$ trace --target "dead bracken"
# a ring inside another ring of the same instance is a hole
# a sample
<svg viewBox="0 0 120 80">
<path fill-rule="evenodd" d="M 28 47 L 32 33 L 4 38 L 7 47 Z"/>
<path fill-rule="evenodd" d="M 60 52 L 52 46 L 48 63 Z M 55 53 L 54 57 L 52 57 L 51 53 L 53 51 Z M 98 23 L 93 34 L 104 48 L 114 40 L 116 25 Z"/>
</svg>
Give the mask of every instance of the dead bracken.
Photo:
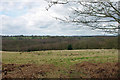
<svg viewBox="0 0 120 80">
<path fill-rule="evenodd" d="M 61 66 L 56 66 L 52 64 L 44 64 L 40 65 L 34 64 L 3 64 L 2 67 L 2 72 L 3 74 L 2 73 L 3 78 L 50 78 L 47 76 L 52 73 L 53 75 L 57 73 L 54 72 L 57 72 L 64 71 L 65 73 L 59 73 L 59 78 L 118 78 L 118 76 L 119 68 L 120 64 L 116 63 L 95 63 L 85 62 L 81 62 L 83 63 L 78 63 L 74 65 L 73 65 L 69 68 L 65 68 L 63 69 L 59 67 Z M 65 74 L 66 72 L 68 74 Z"/>
</svg>

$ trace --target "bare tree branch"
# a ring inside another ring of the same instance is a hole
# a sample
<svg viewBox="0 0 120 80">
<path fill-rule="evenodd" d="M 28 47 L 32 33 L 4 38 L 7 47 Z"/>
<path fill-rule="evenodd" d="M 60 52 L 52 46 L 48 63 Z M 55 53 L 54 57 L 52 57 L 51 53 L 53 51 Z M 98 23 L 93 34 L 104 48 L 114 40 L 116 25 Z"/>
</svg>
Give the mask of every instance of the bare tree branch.
<svg viewBox="0 0 120 80">
<path fill-rule="evenodd" d="M 73 0 L 72 1 L 66 0 L 57 0 L 55 1 L 49 0 L 46 1 L 50 4 L 49 5 L 48 9 L 54 5 L 60 4 L 64 4 L 62 5 L 66 4 L 75 3 L 76 5 L 80 5 L 76 7 L 77 6 L 71 5 L 75 8 L 70 8 L 72 9 L 72 13 L 74 14 L 69 15 L 64 18 L 60 18 L 56 17 L 55 18 L 61 21 L 68 23 L 70 23 L 78 25 L 88 26 L 94 29 L 100 29 L 106 32 L 115 33 L 117 32 L 119 28 L 118 25 L 115 24 L 120 24 L 120 11 L 118 9 L 118 2 L 82 2 L 78 0 L 79 1 Z M 79 6 L 82 6 L 83 8 L 81 9 L 80 10 Z"/>
</svg>

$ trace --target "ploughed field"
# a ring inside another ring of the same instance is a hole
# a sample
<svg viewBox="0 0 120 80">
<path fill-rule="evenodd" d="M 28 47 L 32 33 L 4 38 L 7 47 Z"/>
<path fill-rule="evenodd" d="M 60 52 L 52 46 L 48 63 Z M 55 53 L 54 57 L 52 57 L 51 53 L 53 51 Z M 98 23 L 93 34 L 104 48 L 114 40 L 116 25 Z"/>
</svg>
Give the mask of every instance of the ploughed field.
<svg viewBox="0 0 120 80">
<path fill-rule="evenodd" d="M 9 52 L 3 51 L 2 54 L 2 74 L 3 78 L 118 78 L 118 65 L 119 67 L 118 60 L 118 50 L 114 49 L 84 49 L 82 50 L 54 50 L 42 51 L 24 52 Z"/>
</svg>

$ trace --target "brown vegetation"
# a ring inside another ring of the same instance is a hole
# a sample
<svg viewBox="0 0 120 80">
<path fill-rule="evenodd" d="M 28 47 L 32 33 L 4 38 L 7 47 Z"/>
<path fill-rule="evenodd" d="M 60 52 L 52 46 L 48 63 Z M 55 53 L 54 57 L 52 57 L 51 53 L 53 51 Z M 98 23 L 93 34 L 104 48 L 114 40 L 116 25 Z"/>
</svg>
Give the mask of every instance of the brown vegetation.
<svg viewBox="0 0 120 80">
<path fill-rule="evenodd" d="M 83 77 L 81 76 L 83 78 L 87 78 L 85 77 L 90 78 L 118 78 L 119 68 L 120 64 L 116 63 L 93 63 L 87 62 L 84 62 L 77 64 L 72 67 L 73 71 L 70 71 L 74 73 L 75 72 L 84 74 L 84 76 Z M 72 77 L 80 77 L 80 75 L 75 75 Z"/>
<path fill-rule="evenodd" d="M 47 65 L 49 64 L 45 65 L 40 65 L 40 66 L 33 64 L 3 64 L 3 68 L 2 72 L 3 74 L 3 78 L 36 78 L 40 76 L 41 77 L 45 77 L 47 74 L 47 72 L 54 71 L 55 67 L 54 65 Z"/>
<path fill-rule="evenodd" d="M 119 70 L 118 66 L 120 66 L 118 63 L 95 63 L 83 62 L 81 63 L 72 65 L 71 67 L 67 69 L 63 69 L 58 66 L 58 67 L 51 64 L 36 65 L 34 64 L 3 64 L 3 68 L 2 72 L 3 74 L 3 78 L 49 78 L 48 76 L 51 74 L 55 75 L 58 73 L 55 73 L 63 70 L 64 70 L 65 73 L 61 73 L 59 74 L 59 78 L 116 78 L 117 80 L 118 76 L 118 70 Z M 68 74 L 65 74 L 66 73 Z"/>
</svg>

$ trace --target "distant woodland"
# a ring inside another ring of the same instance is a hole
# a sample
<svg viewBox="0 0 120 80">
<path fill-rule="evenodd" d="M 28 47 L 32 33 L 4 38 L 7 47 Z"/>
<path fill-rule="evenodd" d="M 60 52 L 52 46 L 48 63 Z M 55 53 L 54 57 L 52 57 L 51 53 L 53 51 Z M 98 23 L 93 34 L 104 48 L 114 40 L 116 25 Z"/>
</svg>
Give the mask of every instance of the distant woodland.
<svg viewBox="0 0 120 80">
<path fill-rule="evenodd" d="M 118 47 L 118 37 L 116 36 L 26 36 L 20 35 L 22 36 L 2 36 L 2 50 L 5 51 L 28 51 L 26 52 L 33 51 L 50 50 L 68 50 L 85 49 L 117 49 Z"/>
</svg>

